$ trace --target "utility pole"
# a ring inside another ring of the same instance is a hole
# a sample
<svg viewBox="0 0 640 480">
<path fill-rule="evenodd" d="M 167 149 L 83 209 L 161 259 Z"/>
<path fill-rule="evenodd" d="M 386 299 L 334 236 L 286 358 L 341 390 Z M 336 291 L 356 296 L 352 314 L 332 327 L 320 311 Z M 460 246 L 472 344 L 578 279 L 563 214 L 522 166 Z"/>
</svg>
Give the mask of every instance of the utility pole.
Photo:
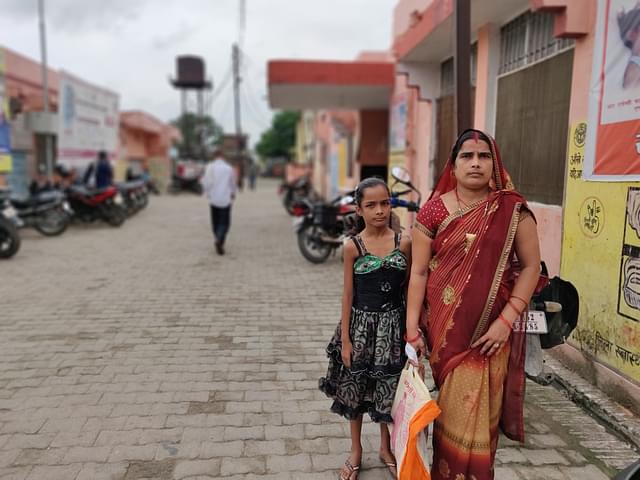
<svg viewBox="0 0 640 480">
<path fill-rule="evenodd" d="M 471 15 L 470 8 L 470 0 L 455 0 L 455 26 L 456 30 L 455 41 L 455 73 L 456 93 L 455 97 L 456 117 L 456 126 L 458 135 L 463 131 L 472 127 L 471 110 L 471 100 L 470 57 L 471 53 L 470 38 L 470 19 Z"/>
<path fill-rule="evenodd" d="M 49 115 L 48 81 L 46 41 L 45 13 L 44 8 L 44 0 L 38 0 L 39 26 L 41 54 L 41 65 L 43 89 L 43 110 L 47 119 L 47 124 Z M 51 140 L 51 135 L 48 131 L 45 135 L 45 159 L 48 179 L 52 182 L 53 170 L 53 160 Z"/>
<path fill-rule="evenodd" d="M 234 94 L 234 114 L 236 135 L 240 136 L 242 132 L 241 123 L 240 91 L 240 84 L 241 80 L 240 73 L 240 51 L 237 43 L 234 43 L 232 47 L 233 76 Z"/>
</svg>

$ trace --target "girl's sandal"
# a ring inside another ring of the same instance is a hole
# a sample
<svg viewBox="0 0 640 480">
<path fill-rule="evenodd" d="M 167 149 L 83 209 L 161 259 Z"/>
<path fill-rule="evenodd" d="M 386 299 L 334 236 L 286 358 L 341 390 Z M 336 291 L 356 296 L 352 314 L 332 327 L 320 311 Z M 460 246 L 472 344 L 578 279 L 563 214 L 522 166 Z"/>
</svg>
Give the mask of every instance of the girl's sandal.
<svg viewBox="0 0 640 480">
<path fill-rule="evenodd" d="M 350 463 L 348 459 L 347 459 L 340 473 L 339 480 L 357 480 L 359 473 L 360 465 L 355 466 Z"/>
<path fill-rule="evenodd" d="M 394 462 L 389 462 L 385 460 L 381 455 L 379 458 L 381 461 L 386 467 L 394 479 L 397 478 L 397 464 Z"/>
</svg>

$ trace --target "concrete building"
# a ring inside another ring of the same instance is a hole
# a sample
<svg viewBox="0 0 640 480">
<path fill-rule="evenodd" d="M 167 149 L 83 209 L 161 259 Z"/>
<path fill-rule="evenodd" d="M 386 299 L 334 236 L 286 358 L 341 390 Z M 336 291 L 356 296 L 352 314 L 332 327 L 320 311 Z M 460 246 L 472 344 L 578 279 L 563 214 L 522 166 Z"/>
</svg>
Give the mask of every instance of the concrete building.
<svg viewBox="0 0 640 480">
<path fill-rule="evenodd" d="M 58 117 L 60 93 L 59 88 L 62 72 L 48 68 L 48 87 L 49 109 L 54 114 L 49 117 L 43 117 L 42 73 L 40 63 L 7 48 L 0 47 L 1 56 L 4 60 L 4 90 L 10 114 L 12 171 L 6 175 L 8 183 L 17 195 L 26 194 L 29 182 L 39 174 L 46 171 L 45 143 L 44 134 L 52 135 L 55 164 L 57 151 Z M 148 164 L 153 177 L 159 185 L 164 185 L 170 176 L 169 157 L 170 146 L 179 138 L 179 131 L 142 111 L 121 112 L 116 118 L 118 135 L 116 151 L 112 157 L 116 172 L 116 179 L 124 179 L 124 173 L 130 162 Z M 100 89 L 78 79 L 90 87 Z M 93 159 L 96 155 L 91 155 L 86 161 Z M 71 165 L 81 167 L 85 165 Z"/>
<path fill-rule="evenodd" d="M 615 83 L 612 76 L 632 78 L 631 52 L 624 49 L 635 29 L 636 0 L 471 0 L 472 78 L 473 124 L 496 137 L 505 165 L 537 217 L 542 254 L 552 276 L 559 274 L 576 285 L 582 298 L 579 325 L 567 344 L 552 351 L 599 385 L 640 411 L 640 283 L 636 280 L 636 264 L 640 265 L 640 225 L 636 219 L 640 204 L 640 149 L 636 135 L 640 128 L 640 87 Z M 354 172 L 353 183 L 362 176 L 362 165 L 371 159 L 362 155 L 364 139 L 387 138 L 387 155 L 381 166 L 405 166 L 426 198 L 446 161 L 455 136 L 454 83 L 454 0 L 400 0 L 395 7 L 389 57 L 393 75 L 370 71 L 360 62 L 269 62 L 269 84 L 271 105 L 280 108 L 315 109 L 317 125 L 329 109 L 346 108 L 359 110 L 356 132 L 359 168 Z M 327 179 L 329 191 L 343 186 L 321 155 L 315 161 L 314 176 Z M 388 117 L 387 126 L 377 130 L 363 118 L 373 109 Z M 404 226 L 409 227 L 414 219 L 406 214 Z M 332 136 L 325 150 L 336 149 Z M 611 145 L 624 145 L 626 149 L 612 150 Z"/>
</svg>

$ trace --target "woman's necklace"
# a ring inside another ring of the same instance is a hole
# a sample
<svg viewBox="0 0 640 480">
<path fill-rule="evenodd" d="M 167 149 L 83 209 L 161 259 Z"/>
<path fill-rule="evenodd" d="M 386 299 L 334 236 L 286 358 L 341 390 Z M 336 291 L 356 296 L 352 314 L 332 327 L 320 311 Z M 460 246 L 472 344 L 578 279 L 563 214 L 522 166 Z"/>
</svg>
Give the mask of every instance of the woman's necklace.
<svg viewBox="0 0 640 480">
<path fill-rule="evenodd" d="M 458 206 L 458 211 L 461 212 L 462 212 L 462 206 L 463 204 L 465 208 L 469 206 L 470 205 L 462 200 L 461 199 L 458 192 L 457 187 L 455 189 L 455 194 Z"/>
</svg>

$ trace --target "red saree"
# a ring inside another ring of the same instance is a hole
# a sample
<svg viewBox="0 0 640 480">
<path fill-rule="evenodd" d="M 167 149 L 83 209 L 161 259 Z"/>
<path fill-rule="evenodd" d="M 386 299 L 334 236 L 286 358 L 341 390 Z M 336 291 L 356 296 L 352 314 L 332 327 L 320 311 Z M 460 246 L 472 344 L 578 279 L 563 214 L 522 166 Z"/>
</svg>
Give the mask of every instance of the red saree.
<svg viewBox="0 0 640 480">
<path fill-rule="evenodd" d="M 440 390 L 438 401 L 442 411 L 434 426 L 434 459 L 432 469 L 432 479 L 471 480 L 492 480 L 494 476 L 493 466 L 500 428 L 507 437 L 520 441 L 524 440 L 523 411 L 524 389 L 524 334 L 513 332 L 509 341 L 495 354 L 489 358 L 479 353 L 479 348 L 471 350 L 470 345 L 483 335 L 507 303 L 515 280 L 511 266 L 514 254 L 513 246 L 524 198 L 514 191 L 506 171 L 502 167 L 495 143 L 490 139 L 494 161 L 494 175 L 491 192 L 487 200 L 471 205 L 450 215 L 435 227 L 423 213 L 418 215 L 416 228 L 433 238 L 424 310 L 421 321 L 431 355 L 430 362 L 436 383 Z M 433 193 L 432 199 L 455 187 L 455 177 L 449 174 L 448 167 Z"/>
</svg>

